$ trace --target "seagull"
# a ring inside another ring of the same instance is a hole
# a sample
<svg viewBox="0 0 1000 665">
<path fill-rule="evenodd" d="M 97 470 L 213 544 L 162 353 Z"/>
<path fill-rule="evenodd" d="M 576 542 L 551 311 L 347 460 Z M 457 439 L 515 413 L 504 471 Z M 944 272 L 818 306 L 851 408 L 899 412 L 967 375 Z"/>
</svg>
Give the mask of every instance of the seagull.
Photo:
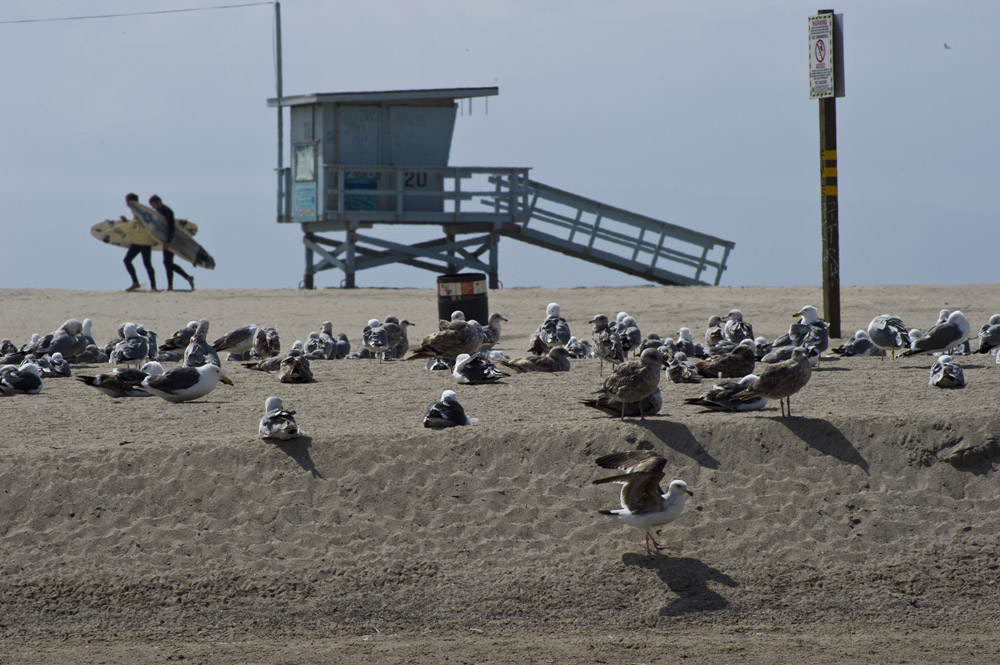
<svg viewBox="0 0 1000 665">
<path fill-rule="evenodd" d="M 901 354 L 901 357 L 925 353 L 944 352 L 963 343 L 968 337 L 970 330 L 970 324 L 959 309 L 948 314 L 946 321 L 936 324 L 921 336 L 911 340 L 910 349 Z"/>
<path fill-rule="evenodd" d="M 156 374 L 161 375 L 165 372 L 160 362 L 151 361 L 144 364 L 141 369 L 115 367 L 110 373 L 103 373 L 96 376 L 77 376 L 76 379 L 87 385 L 97 389 L 113 398 L 134 397 L 148 397 L 153 395 L 139 387 L 143 380 L 148 376 Z"/>
<path fill-rule="evenodd" d="M 218 355 L 212 345 L 208 344 L 206 339 L 209 326 L 209 322 L 207 318 L 201 318 L 184 352 L 184 360 L 183 365 L 186 367 L 199 367 L 207 363 L 221 366 Z"/>
<path fill-rule="evenodd" d="M 708 378 L 740 378 L 752 373 L 755 367 L 755 347 L 752 339 L 744 339 L 728 354 L 717 355 L 706 359 L 695 359 L 694 364 L 699 375 Z"/>
<path fill-rule="evenodd" d="M 909 349 L 911 338 L 901 318 L 894 315 L 882 314 L 873 318 L 867 329 L 867 333 L 873 344 L 883 351 L 890 351 L 893 360 L 897 349 Z"/>
<path fill-rule="evenodd" d="M 786 402 L 788 407 L 788 415 L 791 416 L 790 403 L 790 396 L 802 389 L 808 382 L 811 377 L 811 368 L 808 356 L 808 351 L 803 347 L 794 347 L 791 359 L 764 367 L 757 380 L 753 382 L 735 398 L 744 401 L 751 401 L 761 396 L 771 398 L 779 398 L 783 418 L 785 415 L 785 408 Z"/>
<path fill-rule="evenodd" d="M 693 362 L 689 361 L 687 356 L 684 352 L 677 351 L 667 365 L 667 377 L 674 383 L 700 383 L 701 379 L 696 366 Z"/>
<path fill-rule="evenodd" d="M 124 338 L 117 343 L 109 355 L 109 363 L 115 364 L 138 365 L 149 353 L 149 343 L 147 338 L 138 334 L 136 323 L 128 322 L 123 325 Z"/>
<path fill-rule="evenodd" d="M 564 346 L 557 346 L 551 348 L 546 355 L 532 356 L 510 360 L 500 360 L 501 364 L 519 373 L 532 372 L 562 372 L 569 371 L 571 367 L 570 357 L 569 353 Z"/>
<path fill-rule="evenodd" d="M 231 330 L 215 340 L 212 344 L 212 348 L 218 353 L 224 351 L 234 355 L 242 354 L 250 350 L 253 346 L 254 337 L 258 328 L 257 324 L 248 324 L 241 327 Z"/>
<path fill-rule="evenodd" d="M 280 397 L 272 396 L 265 400 L 265 412 L 259 423 L 258 432 L 262 439 L 288 440 L 299 437 L 302 433 L 295 421 L 294 416 L 297 411 L 284 409 Z"/>
<path fill-rule="evenodd" d="M 964 388 L 966 384 L 963 368 L 949 355 L 944 354 L 938 357 L 935 363 L 931 366 L 929 374 L 929 385 L 941 388 Z"/>
<path fill-rule="evenodd" d="M 665 475 L 663 471 L 667 460 L 652 451 L 636 450 L 634 451 L 613 453 L 597 458 L 596 463 L 603 468 L 623 470 L 627 473 L 594 480 L 593 484 L 621 483 L 620 509 L 600 510 L 600 514 L 616 517 L 627 525 L 645 531 L 646 554 L 652 554 L 651 545 L 657 550 L 667 549 L 668 545 L 656 541 L 651 530 L 675 520 L 683 511 L 687 496 L 694 495 L 683 480 L 676 479 L 670 482 L 667 493 L 663 494 L 659 484 Z"/>
<path fill-rule="evenodd" d="M 593 326 L 592 337 L 594 344 L 594 351 L 601 360 L 600 373 L 603 377 L 603 363 L 606 359 L 612 366 L 625 361 L 625 355 L 618 334 L 609 327 L 609 318 L 605 315 L 601 314 L 594 317 L 589 321 Z"/>
<path fill-rule="evenodd" d="M 605 379 L 599 393 L 616 397 L 622 404 L 621 420 L 624 420 L 626 403 L 638 403 L 658 389 L 661 373 L 661 367 L 665 364 L 663 358 L 657 349 L 649 348 L 640 353 L 639 359 L 625 362 L 619 365 L 610 376 Z M 644 414 L 640 408 L 640 418 L 644 420 Z"/>
<path fill-rule="evenodd" d="M 495 311 L 489 318 L 487 326 L 483 330 L 485 339 L 480 347 L 479 351 L 487 351 L 491 349 L 499 343 L 501 332 L 501 321 L 506 322 L 509 320 Z"/>
<path fill-rule="evenodd" d="M 49 356 L 50 367 L 46 375 L 68 377 L 72 374 L 70 365 L 68 361 L 66 361 L 61 353 L 58 351 Z"/>
<path fill-rule="evenodd" d="M 369 360 L 371 361 L 372 356 L 377 356 L 382 363 L 386 350 L 389 346 L 388 341 L 388 331 L 380 323 L 377 319 L 369 320 L 362 333 L 362 346 L 369 351 Z"/>
<path fill-rule="evenodd" d="M 467 384 L 476 384 L 493 383 L 510 375 L 501 371 L 489 360 L 479 355 L 460 354 L 456 359 L 455 365 L 452 375 L 458 383 Z"/>
<path fill-rule="evenodd" d="M 180 367 L 172 369 L 162 374 L 152 374 L 146 377 L 140 384 L 141 388 L 167 401 L 178 403 L 199 399 L 212 391 L 220 381 L 228 385 L 233 385 L 231 379 L 224 375 L 220 367 L 213 364 L 207 364 L 199 367 Z"/>
<path fill-rule="evenodd" d="M 482 329 L 465 321 L 452 321 L 451 325 L 442 330 L 437 331 L 423 338 L 418 348 L 414 349 L 410 356 L 406 360 L 434 358 L 444 358 L 452 362 L 461 353 L 475 354 L 483 343 L 484 338 Z"/>
<path fill-rule="evenodd" d="M 638 349 L 642 342 L 642 336 L 641 331 L 633 317 L 626 315 L 621 319 L 617 332 L 621 341 L 623 353 L 626 358 L 633 349 Z"/>
<path fill-rule="evenodd" d="M 647 413 L 653 416 L 661 411 L 663 403 L 662 395 L 658 387 L 654 392 L 638 402 L 631 402 L 623 403 L 613 395 L 602 395 L 595 399 L 589 399 L 581 400 L 581 404 L 596 409 L 613 416 L 618 416 L 624 409 L 624 414 L 629 417 L 633 417 Z"/>
<path fill-rule="evenodd" d="M 978 353 L 988 353 L 1000 347 L 1000 314 L 993 314 L 989 319 L 987 323 L 982 326 L 978 335 L 979 343 L 977 350 Z"/>
<path fill-rule="evenodd" d="M 553 302 L 548 304 L 546 308 L 546 316 L 542 323 L 538 326 L 537 333 L 543 343 L 547 349 L 565 345 L 569 340 L 571 333 L 569 326 L 565 319 L 560 314 L 560 308 L 558 304 Z"/>
<path fill-rule="evenodd" d="M 426 410 L 423 419 L 424 426 L 428 428 L 440 428 L 469 425 L 472 421 L 467 416 L 463 408 L 458 402 L 456 393 L 451 390 L 444 390 L 440 400 L 429 405 Z"/>
<path fill-rule="evenodd" d="M 164 341 L 159 347 L 160 351 L 182 350 L 186 348 L 197 327 L 199 322 L 194 320 L 189 322 L 185 327 L 178 330 L 173 333 L 168 337 Z"/>
<path fill-rule="evenodd" d="M 708 355 L 701 344 L 694 342 L 692 333 L 690 329 L 686 327 L 681 327 L 678 331 L 678 337 L 675 343 L 677 350 L 683 352 L 689 357 L 705 358 Z"/>
<path fill-rule="evenodd" d="M 723 332 L 726 339 L 735 344 L 737 344 L 745 338 L 754 339 L 752 324 L 744 321 L 742 312 L 738 309 L 731 309 L 724 318 L 725 322 Z"/>
<path fill-rule="evenodd" d="M 281 361 L 278 368 L 279 382 L 284 383 L 310 383 L 314 381 L 313 375 L 311 371 L 309 360 L 303 355 L 289 353 Z"/>
<path fill-rule="evenodd" d="M 723 318 L 718 315 L 712 315 L 709 319 L 707 328 L 705 334 L 705 345 L 709 349 L 719 342 L 725 339 L 725 337 L 722 326 L 723 324 Z"/>
<path fill-rule="evenodd" d="M 850 340 L 833 350 L 835 354 L 848 357 L 853 356 L 862 356 L 871 355 L 879 348 L 873 344 L 868 334 L 863 330 L 858 329 Z"/>
<path fill-rule="evenodd" d="M 36 394 L 42 391 L 42 373 L 40 367 L 34 363 L 28 362 L 17 368 L 6 369 L 0 375 L 0 394 L 6 395 L 25 394 Z"/>
<path fill-rule="evenodd" d="M 764 408 L 769 400 L 761 395 L 752 401 L 733 399 L 745 390 L 751 384 L 757 381 L 759 377 L 754 374 L 749 374 L 736 381 L 729 380 L 720 382 L 698 397 L 684 399 L 686 404 L 701 406 L 710 411 L 737 412 L 756 410 Z"/>
<path fill-rule="evenodd" d="M 266 326 L 260 326 L 254 334 L 252 345 L 252 351 L 262 359 L 277 356 L 280 352 L 280 339 L 277 331 L 274 327 Z"/>
</svg>

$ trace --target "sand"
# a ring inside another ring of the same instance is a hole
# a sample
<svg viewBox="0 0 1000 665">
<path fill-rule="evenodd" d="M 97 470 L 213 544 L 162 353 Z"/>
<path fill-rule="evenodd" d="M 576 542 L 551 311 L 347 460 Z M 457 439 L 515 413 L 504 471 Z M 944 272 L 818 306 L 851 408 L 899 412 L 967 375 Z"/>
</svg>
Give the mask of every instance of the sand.
<svg viewBox="0 0 1000 665">
<path fill-rule="evenodd" d="M 516 375 L 495 386 L 457 386 L 448 373 L 425 371 L 421 362 L 313 361 L 314 385 L 283 385 L 274 376 L 223 363 L 235 386 L 219 386 L 203 403 L 171 404 L 156 398 L 114 400 L 72 379 L 49 379 L 40 395 L 0 398 L 0 662 L 5 663 L 484 663 L 986 663 L 1000 660 L 1000 504 L 996 471 L 1000 453 L 1000 368 L 991 356 L 962 356 L 969 387 L 951 392 L 927 386 L 930 357 L 825 359 L 783 420 L 775 402 L 765 411 L 741 414 L 705 413 L 682 402 L 708 386 L 665 384 L 663 412 L 653 418 L 619 421 L 578 404 L 601 385 L 598 360 L 575 360 L 570 373 Z M 178 293 L 0 290 L 0 335 L 20 343 L 71 318 L 91 317 L 101 344 L 123 320 L 139 321 L 164 337 L 193 318 L 209 317 L 212 337 L 249 322 L 277 326 L 286 349 L 328 319 L 357 346 L 366 320 L 391 314 L 416 322 L 412 340 L 435 329 L 438 303 L 432 290 L 179 291 Z M 589 337 L 589 318 L 628 310 L 647 331 L 674 336 L 681 325 L 701 336 L 709 316 L 739 306 L 758 334 L 772 339 L 787 329 L 793 311 L 822 301 L 819 288 L 643 288 L 493 290 L 489 308 L 507 315 L 500 347 L 520 357 L 548 302 L 558 301 L 575 334 Z M 660 532 L 671 547 L 657 556 L 646 555 L 641 534 L 596 511 L 617 506 L 617 487 L 590 483 L 607 472 L 593 463 L 600 454 L 639 447 L 665 455 L 669 476 L 684 479 L 695 492 L 682 516 Z M 997 286 L 846 287 L 841 291 L 844 339 L 881 312 L 899 313 L 910 326 L 928 328 L 941 308 L 961 309 L 976 329 L 999 309 Z M 308 436 L 296 442 L 273 446 L 257 438 L 256 427 L 268 395 L 281 396 Z M 443 432 L 421 427 L 423 409 L 451 387 L 477 423 Z M 74 366 L 75 374 L 97 373 L 103 367 Z"/>
</svg>

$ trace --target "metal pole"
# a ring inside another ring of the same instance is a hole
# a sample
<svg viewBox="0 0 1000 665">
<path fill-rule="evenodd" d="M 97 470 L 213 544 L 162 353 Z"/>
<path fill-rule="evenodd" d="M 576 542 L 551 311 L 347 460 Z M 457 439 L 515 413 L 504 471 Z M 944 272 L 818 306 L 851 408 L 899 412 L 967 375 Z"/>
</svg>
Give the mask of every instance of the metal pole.
<svg viewBox="0 0 1000 665">
<path fill-rule="evenodd" d="M 283 200 L 284 171 L 283 160 L 283 117 L 281 101 L 283 89 L 282 78 L 282 53 L 280 7 L 280 2 L 275 1 L 275 44 L 276 52 L 275 57 L 276 65 L 276 90 L 278 99 L 277 112 L 277 135 L 278 139 L 277 154 L 277 218 L 281 220 L 284 211 Z"/>
<path fill-rule="evenodd" d="M 821 220 L 823 291 L 824 314 L 829 325 L 829 336 L 836 338 L 841 337 L 840 279 L 839 268 L 839 208 L 838 204 L 837 171 L 836 103 L 834 96 L 819 99 L 820 168 L 821 182 Z M 819 10 L 820 14 L 833 14 L 833 10 Z"/>
</svg>

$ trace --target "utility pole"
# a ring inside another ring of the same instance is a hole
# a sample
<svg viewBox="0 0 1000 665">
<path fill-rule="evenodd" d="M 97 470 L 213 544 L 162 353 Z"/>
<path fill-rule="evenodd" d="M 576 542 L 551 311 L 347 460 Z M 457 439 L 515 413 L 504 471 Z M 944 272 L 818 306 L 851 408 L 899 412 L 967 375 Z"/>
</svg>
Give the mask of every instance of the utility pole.
<svg viewBox="0 0 1000 665">
<path fill-rule="evenodd" d="M 818 10 L 818 15 L 809 18 L 810 65 L 810 97 L 818 98 L 819 118 L 822 266 L 824 316 L 829 325 L 830 337 L 841 338 L 839 227 L 836 115 L 836 97 L 844 97 L 842 15 L 835 15 L 832 9 Z"/>
</svg>

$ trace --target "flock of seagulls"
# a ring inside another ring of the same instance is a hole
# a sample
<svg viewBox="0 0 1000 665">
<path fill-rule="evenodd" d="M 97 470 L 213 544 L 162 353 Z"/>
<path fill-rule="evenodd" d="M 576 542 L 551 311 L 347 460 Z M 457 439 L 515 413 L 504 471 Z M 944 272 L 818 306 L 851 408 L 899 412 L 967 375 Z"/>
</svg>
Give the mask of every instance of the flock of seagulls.
<svg viewBox="0 0 1000 665">
<path fill-rule="evenodd" d="M 36 335 L 20 348 L 7 339 L 0 342 L 0 395 L 30 395 L 40 393 L 47 377 L 72 376 L 71 365 L 113 364 L 107 372 L 74 376 L 80 382 L 114 399 L 154 396 L 175 404 L 203 399 L 220 384 L 233 385 L 222 366 L 228 361 L 240 361 L 243 368 L 277 374 L 280 382 L 313 382 L 309 361 L 367 357 L 370 361 L 427 360 L 427 369 L 446 368 L 458 386 L 497 383 L 528 372 L 571 372 L 574 358 L 599 358 L 601 382 L 580 404 L 617 418 L 653 416 L 663 410 L 662 380 L 690 384 L 712 379 L 712 387 L 683 402 L 713 412 L 739 413 L 764 409 L 770 400 L 778 400 L 782 417 L 791 417 L 791 398 L 805 388 L 830 344 L 828 327 L 811 304 L 795 312 L 789 330 L 770 342 L 755 333 L 739 308 L 710 318 L 701 343 L 689 327 L 680 327 L 675 337 L 642 334 L 634 317 L 624 312 L 592 316 L 589 341 L 574 336 L 557 303 L 550 303 L 540 324 L 528 339 L 528 355 L 512 359 L 497 349 L 505 316 L 493 312 L 485 326 L 457 311 L 411 347 L 406 330 L 414 324 L 393 316 L 370 320 L 361 332 L 361 350 L 352 354 L 347 333 L 335 333 L 329 320 L 283 355 L 277 328 L 248 323 L 208 342 L 209 319 L 193 320 L 158 344 L 156 334 L 135 321 L 120 324 L 117 337 L 100 348 L 91 336 L 92 320 L 70 319 L 52 333 Z M 961 311 L 942 310 L 938 319 L 926 332 L 907 328 L 900 316 L 881 314 L 831 353 L 842 356 L 906 357 L 922 354 L 937 355 L 929 371 L 929 386 L 960 389 L 966 385 L 965 373 L 956 358 L 971 353 L 972 327 Z M 598 466 L 623 472 L 596 480 L 594 484 L 621 483 L 620 508 L 599 511 L 645 532 L 647 553 L 664 549 L 651 530 L 678 518 L 691 491 L 683 480 L 673 479 L 663 492 L 666 459 L 650 451 L 616 452 L 596 459 Z M 285 408 L 279 396 L 269 396 L 257 427 L 260 438 L 270 442 L 289 441 L 303 436 L 292 409 Z M 422 426 L 436 429 L 470 425 L 478 420 L 467 415 L 455 390 L 445 389 L 423 412 Z M 1000 314 L 995 314 L 979 329 L 977 353 L 1000 353 Z M 166 370 L 163 363 L 178 364 Z"/>
</svg>

